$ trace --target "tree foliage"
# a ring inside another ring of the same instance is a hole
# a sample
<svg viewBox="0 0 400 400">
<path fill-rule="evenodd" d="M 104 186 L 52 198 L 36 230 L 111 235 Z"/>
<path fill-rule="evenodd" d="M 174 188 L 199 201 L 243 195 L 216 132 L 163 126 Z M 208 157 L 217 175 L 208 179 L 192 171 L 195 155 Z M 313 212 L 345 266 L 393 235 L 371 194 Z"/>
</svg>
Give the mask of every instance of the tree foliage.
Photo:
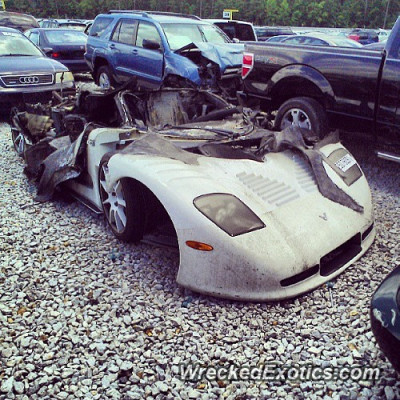
<svg viewBox="0 0 400 400">
<path fill-rule="evenodd" d="M 195 14 L 207 18 L 221 18 L 223 10 L 227 8 L 237 9 L 240 11 L 234 14 L 234 18 L 250 21 L 257 25 L 315 26 L 322 27 L 367 27 L 374 28 L 383 27 L 387 8 L 388 8 L 386 27 L 391 28 L 400 12 L 400 2 L 396 0 L 165 0 L 161 2 L 157 0 L 12 0 L 6 0 L 7 10 L 28 13 L 37 17 L 54 18 L 76 18 L 93 19 L 97 14 L 113 9 L 124 9 L 153 10 Z"/>
</svg>

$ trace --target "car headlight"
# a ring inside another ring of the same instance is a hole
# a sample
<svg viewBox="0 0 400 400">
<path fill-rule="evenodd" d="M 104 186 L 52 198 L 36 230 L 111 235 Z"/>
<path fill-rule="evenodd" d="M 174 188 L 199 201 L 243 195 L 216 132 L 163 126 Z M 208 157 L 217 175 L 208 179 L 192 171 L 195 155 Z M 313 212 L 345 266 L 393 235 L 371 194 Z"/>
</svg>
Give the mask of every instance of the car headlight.
<svg viewBox="0 0 400 400">
<path fill-rule="evenodd" d="M 216 193 L 217 194 L 209 194 L 200 196 L 194 199 L 194 204 L 197 209 L 220 228 L 231 236 L 233 237 L 256 230 L 264 228 L 265 225 L 254 212 L 241 201 L 233 195 Z"/>
<path fill-rule="evenodd" d="M 64 72 L 57 72 L 56 75 L 56 83 L 63 83 L 74 82 L 74 77 L 71 71 L 66 71 Z"/>
</svg>

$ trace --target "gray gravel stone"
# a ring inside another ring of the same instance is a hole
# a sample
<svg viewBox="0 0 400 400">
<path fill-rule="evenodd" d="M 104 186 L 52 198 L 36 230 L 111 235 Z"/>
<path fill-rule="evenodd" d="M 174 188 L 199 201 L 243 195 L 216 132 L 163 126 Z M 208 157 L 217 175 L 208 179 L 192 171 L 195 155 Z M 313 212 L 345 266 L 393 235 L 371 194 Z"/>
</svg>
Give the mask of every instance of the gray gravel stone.
<svg viewBox="0 0 400 400">
<path fill-rule="evenodd" d="M 1 388 L 0 387 L 1 392 L 5 393 L 9 393 L 13 389 L 14 379 L 12 376 L 2 381 Z"/>
<path fill-rule="evenodd" d="M 387 400 L 393 400 L 397 397 L 396 396 L 392 387 L 388 386 L 385 386 L 384 391 L 385 395 Z"/>
</svg>

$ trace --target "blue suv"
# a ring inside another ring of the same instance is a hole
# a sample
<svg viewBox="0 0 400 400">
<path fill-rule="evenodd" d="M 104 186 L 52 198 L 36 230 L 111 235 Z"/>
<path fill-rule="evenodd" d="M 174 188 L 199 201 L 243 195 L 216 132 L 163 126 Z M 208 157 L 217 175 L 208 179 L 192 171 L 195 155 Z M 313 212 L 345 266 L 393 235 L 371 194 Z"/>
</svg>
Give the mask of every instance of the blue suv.
<svg viewBox="0 0 400 400">
<path fill-rule="evenodd" d="M 104 88 L 122 84 L 133 76 L 137 77 L 139 86 L 150 89 L 164 86 L 209 88 L 218 90 L 228 97 L 236 98 L 236 91 L 241 83 L 240 74 L 242 58 L 243 44 L 233 42 L 217 27 L 194 16 L 170 13 L 133 11 L 111 11 L 107 14 L 101 14 L 97 16 L 90 30 L 85 57 L 97 84 Z"/>
</svg>

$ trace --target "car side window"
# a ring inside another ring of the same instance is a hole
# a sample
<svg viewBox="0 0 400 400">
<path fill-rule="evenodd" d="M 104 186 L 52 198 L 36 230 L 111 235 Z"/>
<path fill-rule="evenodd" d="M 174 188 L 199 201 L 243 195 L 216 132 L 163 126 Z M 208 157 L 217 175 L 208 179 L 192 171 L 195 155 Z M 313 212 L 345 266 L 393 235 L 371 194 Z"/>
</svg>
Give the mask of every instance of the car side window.
<svg viewBox="0 0 400 400">
<path fill-rule="evenodd" d="M 111 37 L 111 40 L 114 41 L 119 42 L 119 34 L 121 26 L 121 20 L 116 26 L 113 33 Z"/>
<path fill-rule="evenodd" d="M 92 36 L 100 36 L 104 31 L 111 23 L 113 20 L 112 18 L 104 17 L 98 17 L 100 18 L 96 18 L 90 30 L 89 35 Z"/>
<path fill-rule="evenodd" d="M 299 44 L 303 44 L 304 40 L 304 38 L 302 37 L 295 37 L 297 38 L 292 38 L 285 40 L 284 39 L 284 43 L 292 44 L 294 45 Z"/>
<path fill-rule="evenodd" d="M 221 29 L 222 29 L 225 34 L 231 39 L 237 37 L 235 30 L 235 28 L 233 25 L 223 24 L 217 24 L 219 23 L 215 24 Z"/>
<path fill-rule="evenodd" d="M 305 44 L 317 46 L 323 46 L 328 44 L 328 43 L 322 40 L 314 38 L 306 38 L 303 44 Z"/>
<path fill-rule="evenodd" d="M 140 21 L 139 23 L 136 42 L 136 46 L 141 47 L 143 47 L 143 41 L 146 40 L 150 40 L 155 41 L 160 44 L 160 47 L 162 47 L 162 44 L 160 35 L 158 31 L 154 25 L 146 22 Z"/>
<path fill-rule="evenodd" d="M 31 32 L 30 36 L 29 37 L 29 38 L 34 44 L 39 45 L 39 33 L 37 32 Z"/>
<path fill-rule="evenodd" d="M 314 40 L 313 44 L 315 45 L 324 46 L 328 46 L 329 44 L 329 43 L 323 40 L 318 39 L 314 39 Z"/>
<path fill-rule="evenodd" d="M 131 19 L 124 19 L 119 22 L 112 36 L 112 40 L 118 42 L 125 44 L 132 45 L 134 45 L 135 39 L 136 21 Z"/>
<path fill-rule="evenodd" d="M 254 33 L 252 28 L 251 25 L 237 23 L 236 26 L 236 36 L 234 36 L 238 38 L 242 41 L 254 41 L 255 39 Z"/>
</svg>

